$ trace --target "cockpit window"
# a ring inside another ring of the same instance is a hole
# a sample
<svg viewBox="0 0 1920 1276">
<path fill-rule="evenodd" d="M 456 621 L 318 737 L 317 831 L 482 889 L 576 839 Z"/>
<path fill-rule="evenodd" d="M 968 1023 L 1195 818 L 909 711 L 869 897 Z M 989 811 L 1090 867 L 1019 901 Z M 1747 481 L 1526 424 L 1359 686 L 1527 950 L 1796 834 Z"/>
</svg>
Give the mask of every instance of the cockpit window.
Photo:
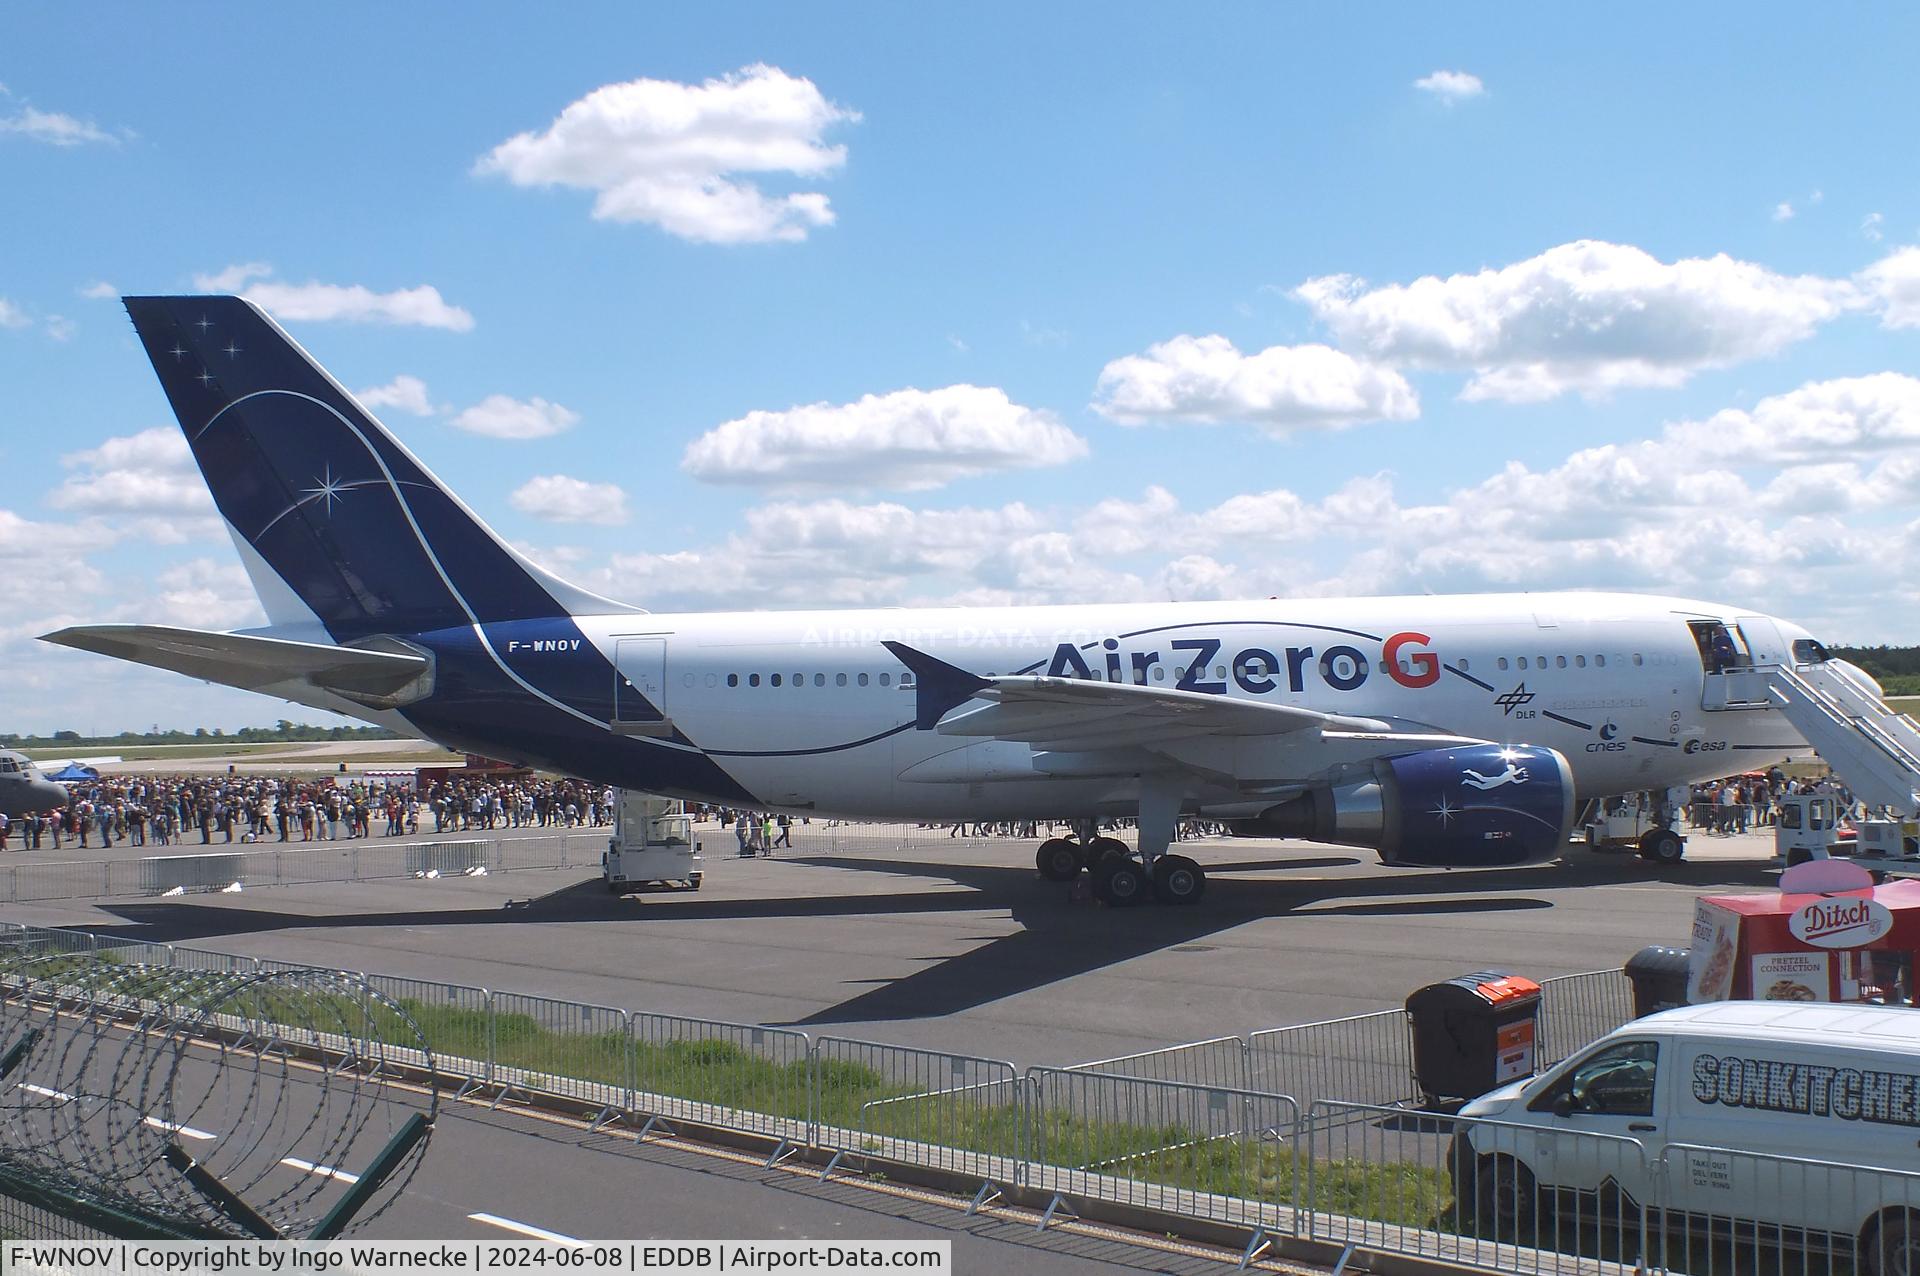
<svg viewBox="0 0 1920 1276">
<path fill-rule="evenodd" d="M 1823 644 L 1810 638 L 1795 639 L 1791 646 L 1794 662 L 1802 664 L 1827 662 L 1830 657 Z"/>
<path fill-rule="evenodd" d="M 19 772 L 22 766 L 16 759 L 0 757 L 0 774 L 7 774 Z"/>
</svg>

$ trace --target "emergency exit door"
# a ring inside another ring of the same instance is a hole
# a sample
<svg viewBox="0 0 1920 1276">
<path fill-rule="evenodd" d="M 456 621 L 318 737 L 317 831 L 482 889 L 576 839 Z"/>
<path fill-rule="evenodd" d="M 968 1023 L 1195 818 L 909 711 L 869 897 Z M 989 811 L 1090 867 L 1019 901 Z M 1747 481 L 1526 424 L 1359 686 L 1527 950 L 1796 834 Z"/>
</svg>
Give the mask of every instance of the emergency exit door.
<svg viewBox="0 0 1920 1276">
<path fill-rule="evenodd" d="M 649 732 L 663 729 L 667 722 L 665 662 L 666 639 L 662 638 L 617 638 L 615 652 L 614 726 L 627 730 Z"/>
</svg>

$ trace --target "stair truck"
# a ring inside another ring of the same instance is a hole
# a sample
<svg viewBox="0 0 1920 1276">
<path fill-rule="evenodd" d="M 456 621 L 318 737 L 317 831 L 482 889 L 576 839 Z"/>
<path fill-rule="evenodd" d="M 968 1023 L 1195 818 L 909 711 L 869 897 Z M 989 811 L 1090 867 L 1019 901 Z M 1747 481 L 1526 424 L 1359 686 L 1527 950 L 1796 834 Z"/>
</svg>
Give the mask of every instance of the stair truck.
<svg viewBox="0 0 1920 1276">
<path fill-rule="evenodd" d="M 603 858 L 603 876 L 609 893 L 616 895 L 636 894 L 650 889 L 699 890 L 703 880 L 702 859 L 683 801 L 632 790 L 619 790 L 616 797 L 614 830 Z"/>
</svg>

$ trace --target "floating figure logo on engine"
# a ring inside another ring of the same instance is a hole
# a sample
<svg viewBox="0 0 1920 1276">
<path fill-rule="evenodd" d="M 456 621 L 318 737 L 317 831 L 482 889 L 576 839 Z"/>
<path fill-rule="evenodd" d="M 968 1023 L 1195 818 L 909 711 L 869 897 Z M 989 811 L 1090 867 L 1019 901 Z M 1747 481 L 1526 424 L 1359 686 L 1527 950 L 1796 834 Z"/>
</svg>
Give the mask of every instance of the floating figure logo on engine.
<svg viewBox="0 0 1920 1276">
<path fill-rule="evenodd" d="M 1499 788 L 1505 785 L 1526 783 L 1529 774 L 1526 768 L 1510 763 L 1504 772 L 1490 777 L 1471 769 L 1464 769 L 1462 784 L 1483 791 Z"/>
</svg>

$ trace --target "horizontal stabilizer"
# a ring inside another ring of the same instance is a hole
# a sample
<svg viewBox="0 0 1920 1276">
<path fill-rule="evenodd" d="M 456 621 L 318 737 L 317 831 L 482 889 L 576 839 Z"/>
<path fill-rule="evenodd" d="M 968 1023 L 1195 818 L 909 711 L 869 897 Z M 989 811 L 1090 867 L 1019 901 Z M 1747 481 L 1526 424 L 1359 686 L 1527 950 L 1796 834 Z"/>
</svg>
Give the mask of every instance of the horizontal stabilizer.
<svg viewBox="0 0 1920 1276">
<path fill-rule="evenodd" d="M 112 624 L 69 627 L 43 636 L 43 640 L 247 690 L 263 690 L 290 683 L 302 683 L 372 707 L 392 707 L 417 699 L 431 691 L 431 660 L 410 650 L 382 651 L 255 636 L 149 625 Z"/>
</svg>

